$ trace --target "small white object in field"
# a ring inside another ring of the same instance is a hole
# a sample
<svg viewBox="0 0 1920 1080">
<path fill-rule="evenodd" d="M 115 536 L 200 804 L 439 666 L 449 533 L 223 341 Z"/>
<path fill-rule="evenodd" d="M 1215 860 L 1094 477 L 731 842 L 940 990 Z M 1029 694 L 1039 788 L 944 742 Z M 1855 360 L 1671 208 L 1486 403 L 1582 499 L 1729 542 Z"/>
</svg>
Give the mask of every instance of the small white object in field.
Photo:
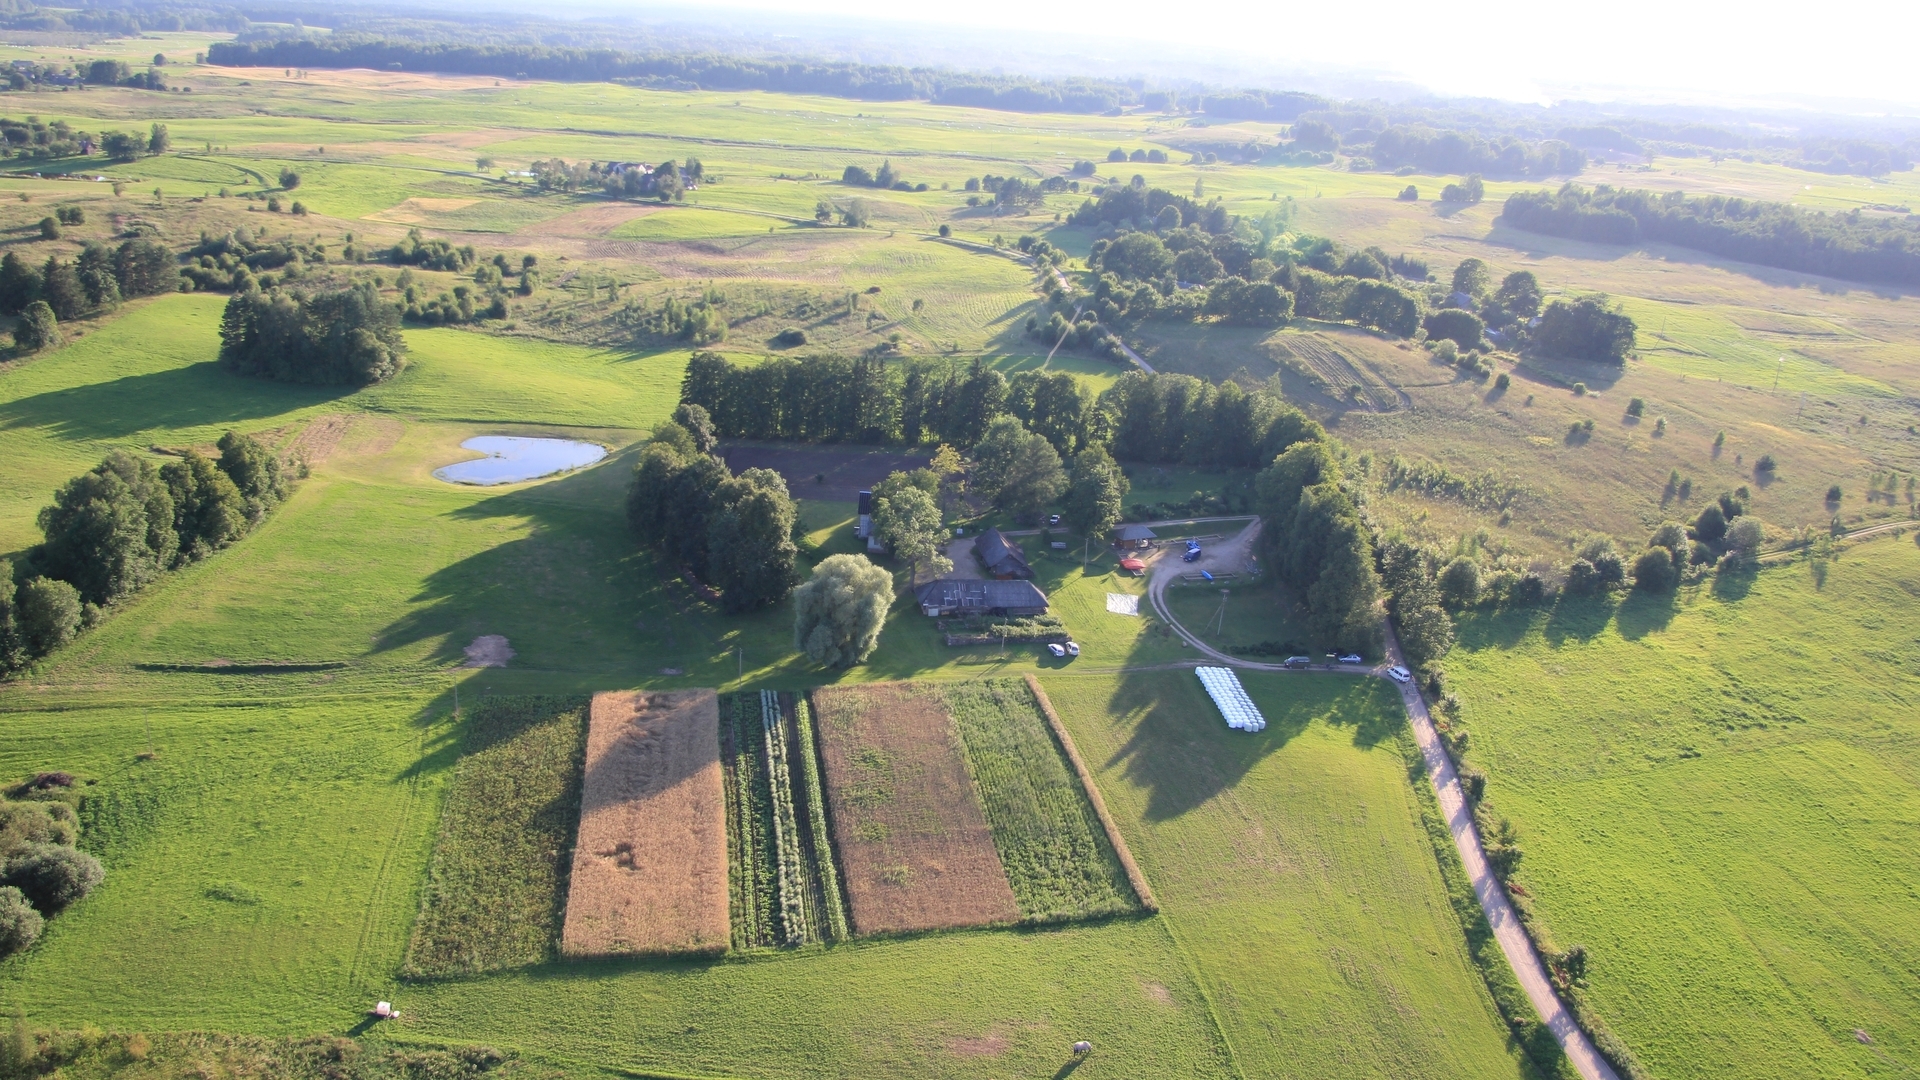
<svg viewBox="0 0 1920 1080">
<path fill-rule="evenodd" d="M 1129 594 L 1117 594 L 1109 592 L 1106 596 L 1106 611 L 1127 616 L 1138 617 L 1140 596 Z"/>
<path fill-rule="evenodd" d="M 1082 1041 L 1074 1042 L 1073 1049 L 1073 1053 L 1077 1055 L 1084 1055 L 1091 1052 L 1092 1046 L 1091 1041 Z"/>
<path fill-rule="evenodd" d="M 378 1002 L 373 1010 L 373 1015 L 380 1018 L 387 1018 L 395 1014 L 390 1003 L 385 1001 Z"/>
</svg>

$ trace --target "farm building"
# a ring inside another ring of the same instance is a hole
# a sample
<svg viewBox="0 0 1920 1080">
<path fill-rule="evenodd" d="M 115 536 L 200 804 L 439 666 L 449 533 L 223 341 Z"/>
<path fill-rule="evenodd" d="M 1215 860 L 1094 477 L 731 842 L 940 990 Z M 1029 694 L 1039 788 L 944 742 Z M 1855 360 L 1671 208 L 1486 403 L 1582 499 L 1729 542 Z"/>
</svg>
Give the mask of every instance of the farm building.
<svg viewBox="0 0 1920 1080">
<path fill-rule="evenodd" d="M 978 580 L 947 578 L 936 580 L 920 587 L 916 592 L 917 602 L 926 616 L 940 616 L 962 613 L 1020 616 L 1044 614 L 1050 609 L 1046 595 L 1029 581 L 1011 580 Z"/>
<path fill-rule="evenodd" d="M 989 528 L 980 535 L 975 544 L 975 555 L 981 564 L 994 578 L 1004 580 L 1030 580 L 1034 575 L 1018 545 L 1009 540 L 996 528 Z"/>
<path fill-rule="evenodd" d="M 1121 526 L 1115 530 L 1115 547 L 1123 549 L 1143 549 L 1150 548 L 1157 537 L 1153 530 L 1144 525 L 1130 524 Z"/>
</svg>

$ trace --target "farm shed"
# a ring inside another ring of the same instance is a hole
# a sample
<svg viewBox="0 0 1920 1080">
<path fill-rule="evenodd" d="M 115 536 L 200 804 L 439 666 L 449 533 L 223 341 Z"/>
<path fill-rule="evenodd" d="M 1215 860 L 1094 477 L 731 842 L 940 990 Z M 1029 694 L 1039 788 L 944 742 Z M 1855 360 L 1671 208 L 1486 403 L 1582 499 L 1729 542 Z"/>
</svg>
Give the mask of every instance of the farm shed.
<svg viewBox="0 0 1920 1080">
<path fill-rule="evenodd" d="M 1017 616 L 1044 614 L 1050 609 L 1046 595 L 1029 581 L 976 580 L 945 578 L 924 584 L 916 591 L 917 602 L 926 615 L 935 617 L 959 613 L 968 613 Z"/>
<path fill-rule="evenodd" d="M 1123 549 L 1149 549 L 1156 538 L 1154 531 L 1145 525 L 1131 524 L 1122 526 L 1115 530 L 1115 547 Z"/>
<path fill-rule="evenodd" d="M 996 528 L 987 528 L 975 542 L 975 555 L 982 565 L 995 578 L 1004 580 L 1031 579 L 1034 575 L 1018 545 L 1009 540 Z"/>
</svg>

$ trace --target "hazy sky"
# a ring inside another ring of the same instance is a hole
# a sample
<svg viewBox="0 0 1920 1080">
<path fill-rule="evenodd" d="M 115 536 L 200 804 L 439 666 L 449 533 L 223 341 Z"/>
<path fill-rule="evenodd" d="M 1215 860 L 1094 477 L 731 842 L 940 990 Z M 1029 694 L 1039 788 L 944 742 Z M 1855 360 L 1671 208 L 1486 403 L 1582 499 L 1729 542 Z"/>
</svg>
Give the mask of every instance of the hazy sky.
<svg viewBox="0 0 1920 1080">
<path fill-rule="evenodd" d="M 789 16 L 828 14 L 866 16 L 890 22 L 961 23 L 976 31 L 1006 32 L 1027 49 L 1043 49 L 1048 34 L 1086 33 L 1223 48 L 1271 58 L 1277 69 L 1337 67 L 1397 74 L 1444 93 L 1543 101 L 1572 96 L 1734 100 L 1770 97 L 1865 99 L 1920 107 L 1920 70 L 1913 57 L 1920 40 L 1920 1 L 1853 0 L 1845 4 L 1707 3 L 1696 0 L 1626 0 L 1581 4 L 1533 0 L 1480 0 L 1464 4 L 1378 0 L 1283 5 L 1259 0 L 1213 0 L 1176 4 L 1135 0 L 1065 3 L 903 5 L 894 0 L 736 0 L 723 6 L 781 11 Z"/>
</svg>

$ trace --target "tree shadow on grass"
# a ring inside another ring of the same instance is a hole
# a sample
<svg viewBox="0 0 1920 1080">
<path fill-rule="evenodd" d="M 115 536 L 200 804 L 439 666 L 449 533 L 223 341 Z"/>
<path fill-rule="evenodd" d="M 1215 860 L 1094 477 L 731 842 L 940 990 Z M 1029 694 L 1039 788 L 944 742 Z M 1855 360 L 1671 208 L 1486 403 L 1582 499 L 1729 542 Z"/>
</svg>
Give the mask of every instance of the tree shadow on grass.
<svg viewBox="0 0 1920 1080">
<path fill-rule="evenodd" d="M 1549 643 L 1557 647 L 1571 639 L 1582 642 L 1591 640 L 1603 632 L 1614 614 L 1616 601 L 1608 594 L 1580 597 L 1563 595 L 1555 605 L 1544 626 L 1544 634 Z"/>
<path fill-rule="evenodd" d="M 152 430 L 170 430 L 244 423 L 347 397 L 358 388 L 339 386 L 299 386 L 229 374 L 212 361 L 42 393 L 0 405 L 0 429 L 44 428 L 58 438 L 73 440 L 113 440 Z"/>
<path fill-rule="evenodd" d="M 1273 709 L 1271 687 L 1258 688 L 1269 727 L 1258 733 L 1230 731 L 1196 677 L 1184 672 L 1134 671 L 1124 675 L 1107 704 L 1106 723 L 1130 732 L 1105 765 L 1122 765 L 1127 780 L 1149 791 L 1145 817 L 1153 822 L 1175 819 L 1236 785 L 1261 759 L 1285 746 L 1307 726 L 1314 714 L 1305 707 Z"/>
<path fill-rule="evenodd" d="M 1539 619 L 1540 611 L 1536 606 L 1483 611 L 1479 610 L 1464 612 L 1455 621 L 1455 638 L 1457 647 L 1476 652 L 1491 649 L 1511 649 L 1516 647 L 1532 633 Z"/>
<path fill-rule="evenodd" d="M 1714 575 L 1710 590 L 1715 599 L 1727 602 L 1742 600 L 1749 594 L 1758 575 L 1758 566 L 1748 563 L 1717 571 Z M 1820 573 L 1820 581 L 1824 584 L 1824 574 Z"/>
<path fill-rule="evenodd" d="M 1636 588 L 1619 605 L 1615 613 L 1615 624 L 1621 636 L 1629 640 L 1640 640 L 1650 633 L 1666 629 L 1679 610 L 1678 594 L 1670 591 L 1655 594 Z"/>
</svg>

